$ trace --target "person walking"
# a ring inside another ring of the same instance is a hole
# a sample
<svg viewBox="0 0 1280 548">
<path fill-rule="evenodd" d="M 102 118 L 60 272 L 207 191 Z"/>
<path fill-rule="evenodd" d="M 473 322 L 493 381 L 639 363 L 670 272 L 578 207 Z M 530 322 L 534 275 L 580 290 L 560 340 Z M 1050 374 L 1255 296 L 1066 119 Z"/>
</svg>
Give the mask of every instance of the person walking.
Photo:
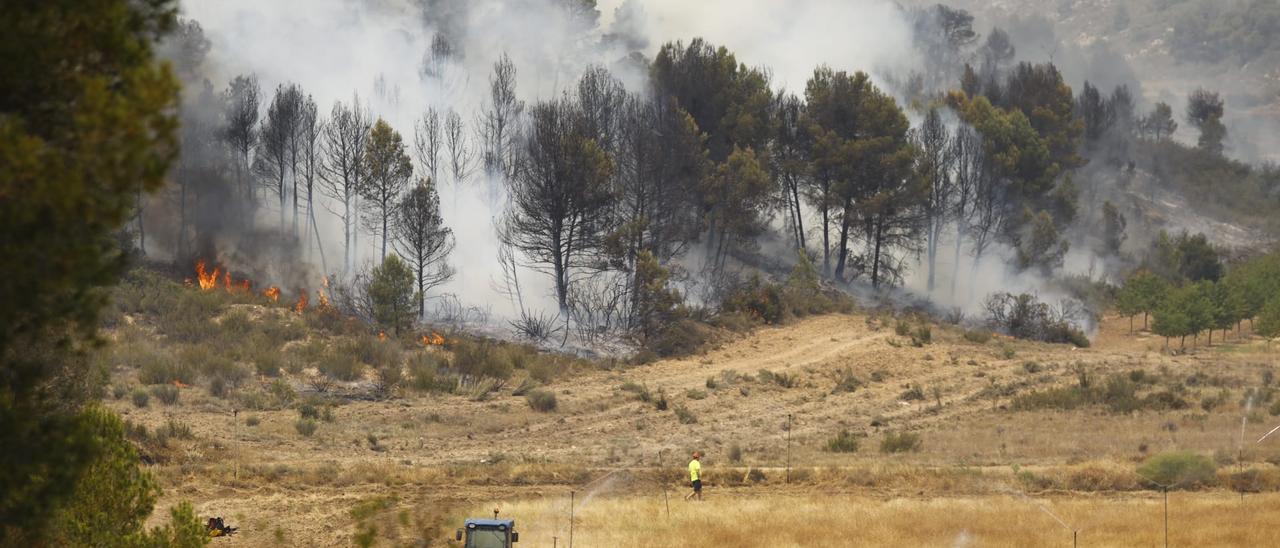
<svg viewBox="0 0 1280 548">
<path fill-rule="evenodd" d="M 701 468 L 700 459 L 702 455 L 699 451 L 692 452 L 692 458 L 688 466 L 690 477 L 692 492 L 685 496 L 683 500 L 689 500 L 696 497 L 698 501 L 702 501 L 702 493 Z"/>
</svg>

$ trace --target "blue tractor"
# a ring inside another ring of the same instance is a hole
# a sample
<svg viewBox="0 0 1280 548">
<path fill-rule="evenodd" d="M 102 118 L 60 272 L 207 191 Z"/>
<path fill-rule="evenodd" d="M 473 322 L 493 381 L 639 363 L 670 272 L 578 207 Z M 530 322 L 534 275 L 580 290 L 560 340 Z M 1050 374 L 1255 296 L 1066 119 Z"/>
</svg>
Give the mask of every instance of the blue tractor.
<svg viewBox="0 0 1280 548">
<path fill-rule="evenodd" d="M 463 528 L 457 530 L 455 539 L 462 542 L 465 538 L 464 548 L 512 548 L 512 544 L 518 542 L 519 536 L 515 529 L 514 520 L 506 519 L 497 519 L 496 510 L 494 519 L 466 519 Z"/>
</svg>

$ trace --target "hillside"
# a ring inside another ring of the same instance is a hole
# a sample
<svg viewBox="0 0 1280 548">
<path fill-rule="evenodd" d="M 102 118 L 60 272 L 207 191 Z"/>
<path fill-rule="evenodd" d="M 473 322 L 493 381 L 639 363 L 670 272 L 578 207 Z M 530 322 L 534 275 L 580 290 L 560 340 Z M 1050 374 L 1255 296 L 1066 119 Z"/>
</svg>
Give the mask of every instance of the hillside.
<svg viewBox="0 0 1280 548">
<path fill-rule="evenodd" d="M 1108 318 L 1090 349 L 1009 340 L 955 327 L 932 325 L 928 344 L 912 345 L 919 322 L 872 312 L 819 316 L 740 334 L 696 356 L 634 366 L 576 361 L 546 384 L 558 403 L 554 412 L 534 412 L 522 394 L 530 374 L 547 378 L 532 354 L 493 392 L 466 386 L 413 390 L 414 365 L 423 355 L 446 359 L 466 346 L 466 334 L 446 334 L 445 346 L 424 345 L 417 333 L 378 343 L 399 349 L 404 384 L 380 395 L 374 367 L 318 393 L 316 363 L 289 364 L 304 346 L 325 348 L 311 360 L 343 353 L 346 342 L 370 335 L 331 329 L 314 307 L 302 313 L 286 307 L 164 282 L 145 293 L 208 301 L 204 340 L 178 342 L 160 317 L 145 311 L 129 313 L 107 334 L 117 342 L 111 364 L 112 408 L 133 424 L 132 435 L 166 488 L 164 501 L 192 500 L 200 515 L 224 515 L 244 530 L 221 544 L 252 547 L 273 538 L 309 545 L 346 545 L 365 520 L 405 513 L 401 526 L 380 529 L 387 538 L 444 537 L 461 514 L 502 501 L 537 501 L 612 474 L 603 493 L 620 496 L 665 485 L 677 493 L 683 457 L 694 447 L 707 452 L 711 485 L 736 492 L 783 489 L 788 416 L 792 417 L 790 458 L 800 490 L 837 491 L 876 498 L 916 494 L 954 497 L 994 495 L 1015 490 L 1063 492 L 1140 491 L 1142 480 L 1131 472 L 1138 461 L 1163 450 L 1193 450 L 1234 464 L 1245 416 L 1244 440 L 1254 440 L 1272 427 L 1275 352 L 1248 336 L 1176 356 L 1165 351 L 1162 338 L 1128 332 L 1128 319 Z M 163 356 L 180 365 L 200 345 L 219 344 L 230 324 L 249 319 L 241 345 L 262 347 L 264 334 L 287 333 L 276 352 L 285 362 L 277 378 L 261 374 L 260 357 L 220 364 L 260 373 L 246 376 L 237 388 L 211 390 L 211 379 L 223 374 L 207 368 L 179 386 L 176 404 L 166 405 L 154 397 L 141 409 L 127 395 L 140 385 L 138 361 Z M 1244 461 L 1255 473 L 1256 488 L 1269 491 L 1280 485 L 1280 445 L 1244 446 Z M 918 451 L 886 454 L 876 450 L 891 431 L 920 435 Z M 1093 400 L 1072 402 L 1062 399 L 1084 374 L 1099 389 Z M 851 454 L 823 450 L 839 431 L 848 430 L 860 447 Z M 315 416 L 314 433 L 303 435 L 299 415 Z"/>
</svg>

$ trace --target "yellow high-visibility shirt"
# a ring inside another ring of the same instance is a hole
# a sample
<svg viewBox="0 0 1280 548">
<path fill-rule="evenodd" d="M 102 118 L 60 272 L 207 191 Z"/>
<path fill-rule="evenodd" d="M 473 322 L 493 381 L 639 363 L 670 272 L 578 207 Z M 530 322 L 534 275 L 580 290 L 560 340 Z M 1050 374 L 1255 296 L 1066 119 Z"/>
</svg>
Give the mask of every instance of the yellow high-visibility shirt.
<svg viewBox="0 0 1280 548">
<path fill-rule="evenodd" d="M 688 467 L 689 469 L 691 481 L 696 481 L 700 480 L 700 476 L 701 466 L 699 460 L 693 459 L 695 460 L 691 460 Z"/>
</svg>

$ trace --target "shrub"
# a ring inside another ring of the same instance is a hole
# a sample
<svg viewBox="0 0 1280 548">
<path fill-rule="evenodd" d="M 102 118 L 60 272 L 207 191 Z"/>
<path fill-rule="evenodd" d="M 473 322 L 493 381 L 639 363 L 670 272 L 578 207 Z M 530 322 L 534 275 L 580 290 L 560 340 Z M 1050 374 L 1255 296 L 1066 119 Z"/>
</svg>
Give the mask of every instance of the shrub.
<svg viewBox="0 0 1280 548">
<path fill-rule="evenodd" d="M 1023 367 L 1024 371 L 1030 374 L 1038 373 L 1042 370 L 1041 365 L 1034 361 L 1028 361 L 1023 363 Z"/>
<path fill-rule="evenodd" d="M 653 402 L 655 407 L 658 411 L 664 411 L 668 409 L 668 401 L 664 390 L 659 389 L 657 396 L 653 398 Z"/>
<path fill-rule="evenodd" d="M 697 423 L 697 419 L 693 412 L 683 405 L 676 405 L 673 410 L 678 420 L 682 424 L 692 424 Z"/>
<path fill-rule="evenodd" d="M 707 343 L 712 337 L 711 331 L 706 325 L 690 319 L 681 319 L 667 325 L 647 338 L 644 343 L 644 348 L 658 357 L 672 357 L 685 356 L 695 353 Z"/>
<path fill-rule="evenodd" d="M 686 398 L 694 400 L 701 400 L 706 398 L 707 394 L 705 391 L 696 389 L 690 389 L 686 391 Z"/>
<path fill-rule="evenodd" d="M 294 425 L 297 432 L 304 437 L 310 437 L 315 433 L 318 428 L 318 424 L 314 419 L 307 418 L 303 419 L 299 419 Z"/>
<path fill-rule="evenodd" d="M 512 396 L 524 396 L 540 386 L 535 380 L 529 377 L 525 377 L 517 387 L 512 392 Z"/>
<path fill-rule="evenodd" d="M 174 418 L 169 418 L 166 423 L 156 430 L 156 435 L 165 438 L 190 439 L 194 438 L 194 434 L 189 424 L 180 421 Z"/>
<path fill-rule="evenodd" d="M 453 358 L 452 367 L 460 374 L 475 378 L 490 378 L 500 380 L 508 380 L 514 371 L 510 360 L 498 355 L 495 351 L 495 345 L 488 341 L 459 340 L 452 346 Z"/>
<path fill-rule="evenodd" d="M 229 389 L 226 382 L 221 378 L 215 378 L 210 381 L 208 389 L 209 393 L 214 397 L 223 398 L 227 396 L 229 392 Z"/>
<path fill-rule="evenodd" d="M 757 274 L 752 276 L 747 282 L 739 285 L 728 292 L 721 306 L 721 311 L 743 313 L 756 320 L 762 321 L 767 324 L 776 324 L 782 321 L 786 312 L 783 300 L 783 291 L 781 286 L 764 280 Z"/>
<path fill-rule="evenodd" d="M 254 355 L 253 360 L 255 369 L 258 375 L 269 377 L 275 377 L 279 376 L 283 361 L 279 353 L 275 351 L 259 351 Z"/>
<path fill-rule="evenodd" d="M 847 430 L 841 430 L 836 436 L 828 440 L 825 447 L 826 451 L 830 452 L 845 453 L 849 453 L 856 452 L 859 446 L 858 439 Z"/>
<path fill-rule="evenodd" d="M 408 386 L 413 390 L 420 392 L 428 392 L 438 389 L 437 382 L 438 369 L 437 364 L 437 358 L 430 354 L 418 354 L 409 359 L 408 364 L 409 375 Z"/>
<path fill-rule="evenodd" d="M 860 379 L 853 374 L 851 370 L 846 369 L 841 372 L 837 378 L 837 383 L 832 393 L 850 393 L 854 392 L 864 384 Z"/>
<path fill-rule="evenodd" d="M 317 364 L 317 368 L 322 375 L 339 381 L 350 382 L 359 379 L 363 375 L 364 365 L 354 360 L 351 355 L 340 353 L 335 353 L 324 358 Z"/>
<path fill-rule="evenodd" d="M 757 378 L 760 382 L 767 384 L 775 384 L 784 388 L 794 388 L 798 383 L 798 378 L 795 374 L 776 373 L 762 368 L 758 373 Z"/>
<path fill-rule="evenodd" d="M 905 391 L 900 394 L 899 399 L 905 401 L 911 401 L 924 400 L 926 396 L 921 386 L 918 384 L 913 383 Z"/>
<path fill-rule="evenodd" d="M 742 449 L 739 444 L 735 442 L 730 447 L 728 451 L 728 457 L 731 462 L 738 463 L 742 462 Z"/>
<path fill-rule="evenodd" d="M 971 330 L 965 330 L 962 337 L 967 341 L 978 344 L 985 344 L 992 339 L 992 332 L 985 329 L 975 329 Z"/>
<path fill-rule="evenodd" d="M 403 371 L 400 363 L 392 363 L 379 366 L 374 370 L 374 388 L 378 394 L 385 397 L 401 385 L 403 381 Z"/>
<path fill-rule="evenodd" d="M 255 415 L 251 415 L 246 418 L 246 425 L 252 427 L 258 426 L 260 423 L 260 419 Z"/>
<path fill-rule="evenodd" d="M 1162 453 L 1149 458 L 1137 469 L 1137 474 L 1145 480 L 1173 488 L 1190 488 L 1213 485 L 1216 481 L 1216 465 L 1212 458 L 1187 451 Z"/>
<path fill-rule="evenodd" d="M 137 387 L 132 394 L 132 402 L 135 407 L 140 408 L 144 408 L 148 406 L 150 397 L 146 390 Z"/>
<path fill-rule="evenodd" d="M 554 393 L 547 390 L 536 389 L 531 391 L 526 395 L 526 399 L 530 407 L 534 410 L 540 412 L 549 412 L 554 411 L 557 407 L 557 401 Z"/>
<path fill-rule="evenodd" d="M 112 395 L 113 399 L 119 400 L 123 398 L 128 394 L 127 388 L 123 386 L 112 386 Z"/>
<path fill-rule="evenodd" d="M 920 324 L 911 336 L 912 345 L 916 347 L 922 347 L 932 343 L 932 337 L 931 326 L 925 323 Z"/>
<path fill-rule="evenodd" d="M 1280 399 L 1278 399 L 1273 403 L 1272 403 L 1268 410 L 1270 415 L 1275 416 L 1280 416 Z"/>
<path fill-rule="evenodd" d="M 138 380 L 144 384 L 168 384 L 177 381 L 187 384 L 195 383 L 196 374 L 195 369 L 166 355 L 158 353 L 151 353 L 142 357 L 143 361 L 139 365 Z"/>
<path fill-rule="evenodd" d="M 922 447 L 922 439 L 920 435 L 908 432 L 888 432 L 882 440 L 880 446 L 881 453 L 891 453 L 918 452 Z"/>
<path fill-rule="evenodd" d="M 150 391 L 153 396 L 162 403 L 166 405 L 173 405 L 177 404 L 179 397 L 179 390 L 177 386 L 165 384 L 153 386 Z"/>
</svg>

